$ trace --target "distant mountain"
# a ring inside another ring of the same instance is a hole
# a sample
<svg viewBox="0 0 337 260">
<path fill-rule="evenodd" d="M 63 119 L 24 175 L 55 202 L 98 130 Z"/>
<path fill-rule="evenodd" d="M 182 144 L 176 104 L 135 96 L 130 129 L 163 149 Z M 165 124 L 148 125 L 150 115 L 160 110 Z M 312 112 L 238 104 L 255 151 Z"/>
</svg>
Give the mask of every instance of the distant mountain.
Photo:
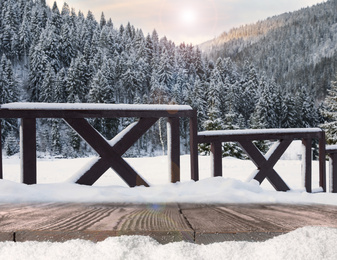
<svg viewBox="0 0 337 260">
<path fill-rule="evenodd" d="M 246 60 L 252 63 L 261 74 L 265 71 L 267 78 L 273 78 L 275 82 L 292 91 L 300 88 L 304 86 L 315 95 L 318 101 L 322 100 L 330 87 L 331 81 L 336 79 L 337 61 L 337 0 L 332 0 L 293 12 L 272 17 L 254 24 L 247 25 L 232 29 L 228 32 L 225 32 L 216 38 L 200 45 L 199 48 L 205 52 L 207 56 L 215 60 L 219 57 L 229 57 L 236 63 L 243 66 Z"/>
</svg>

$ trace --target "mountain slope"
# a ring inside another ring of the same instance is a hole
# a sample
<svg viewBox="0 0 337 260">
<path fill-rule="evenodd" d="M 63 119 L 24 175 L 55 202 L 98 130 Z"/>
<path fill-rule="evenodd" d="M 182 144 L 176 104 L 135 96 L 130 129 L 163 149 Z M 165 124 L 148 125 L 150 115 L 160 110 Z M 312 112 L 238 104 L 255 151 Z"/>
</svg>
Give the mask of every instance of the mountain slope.
<svg viewBox="0 0 337 260">
<path fill-rule="evenodd" d="M 337 64 L 337 0 L 331 0 L 324 3 L 308 8 L 304 8 L 295 12 L 282 14 L 254 24 L 248 25 L 233 29 L 213 40 L 199 46 L 210 57 L 214 59 L 221 57 L 230 57 L 233 61 L 243 65 L 245 60 L 252 62 L 256 67 L 260 73 L 265 72 L 269 78 L 273 78 L 279 84 L 292 90 L 305 86 L 309 91 L 310 89 L 319 101 L 324 98 L 327 90 L 330 86 L 330 82 L 335 79 Z"/>
</svg>

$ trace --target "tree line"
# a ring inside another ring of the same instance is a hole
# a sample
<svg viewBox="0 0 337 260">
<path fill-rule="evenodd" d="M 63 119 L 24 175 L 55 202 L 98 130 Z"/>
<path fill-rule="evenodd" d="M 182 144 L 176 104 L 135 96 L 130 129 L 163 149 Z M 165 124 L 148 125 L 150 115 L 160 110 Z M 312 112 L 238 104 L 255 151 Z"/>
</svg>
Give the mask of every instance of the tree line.
<svg viewBox="0 0 337 260">
<path fill-rule="evenodd" d="M 95 103 L 160 104 L 187 104 L 198 110 L 198 130 L 222 129 L 304 127 L 315 126 L 321 122 L 322 118 L 313 96 L 305 87 L 292 92 L 262 73 L 258 73 L 252 62 L 246 60 L 243 65 L 237 65 L 230 57 L 212 59 L 203 54 L 198 47 L 184 43 L 177 45 L 165 37 L 160 38 L 156 30 L 145 36 L 141 29 L 137 29 L 131 24 L 117 26 L 102 14 L 98 22 L 90 10 L 85 16 L 81 11 L 77 13 L 65 3 L 60 10 L 56 3 L 50 8 L 43 0 L 2 0 L 0 4 L 0 81 L 1 103 L 18 101 L 41 102 Z M 37 146 L 41 156 L 51 155 L 73 157 L 87 155 L 93 151 L 68 127 L 62 121 L 55 119 L 40 119 L 38 123 Z M 125 155 L 154 155 L 161 151 L 165 138 L 165 124 L 160 121 Z M 18 122 L 14 120 L 2 120 L 2 138 L 5 151 L 9 156 L 17 152 L 18 134 Z M 109 139 L 135 119 L 93 119 L 89 122 L 105 136 Z M 182 151 L 188 153 L 188 121 L 181 120 Z M 235 145 L 224 146 L 224 155 L 242 156 Z M 200 147 L 200 151 L 207 152 L 208 147 Z"/>
</svg>

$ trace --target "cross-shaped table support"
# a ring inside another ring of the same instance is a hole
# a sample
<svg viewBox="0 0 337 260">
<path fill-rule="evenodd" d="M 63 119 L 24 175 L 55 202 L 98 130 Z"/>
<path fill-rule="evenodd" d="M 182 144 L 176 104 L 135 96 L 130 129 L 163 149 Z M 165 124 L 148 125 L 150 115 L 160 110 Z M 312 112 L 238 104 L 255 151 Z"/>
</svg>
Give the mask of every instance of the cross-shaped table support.
<svg viewBox="0 0 337 260">
<path fill-rule="evenodd" d="M 301 139 L 304 147 L 304 152 L 302 156 L 302 174 L 303 184 L 308 192 L 312 191 L 311 155 L 312 151 L 312 139 L 319 139 L 319 167 L 320 179 L 319 184 L 325 192 L 326 190 L 325 161 L 325 136 L 324 131 L 318 128 L 302 128 L 298 129 L 260 129 L 238 130 L 230 130 L 208 131 L 198 133 L 198 143 L 211 143 L 211 148 L 212 168 L 213 176 L 222 176 L 222 159 L 221 142 L 237 142 L 251 159 L 257 168 L 253 178 L 261 183 L 266 178 L 277 191 L 286 191 L 290 189 L 273 168 L 282 155 L 294 139 Z M 264 156 L 252 142 L 256 140 L 278 140 Z"/>
<path fill-rule="evenodd" d="M 172 182 L 180 181 L 180 145 L 179 118 L 186 117 L 190 119 L 190 127 L 191 141 L 190 145 L 191 157 L 191 177 L 197 179 L 198 177 L 198 171 L 196 133 L 196 112 L 190 106 L 176 105 L 127 105 L 123 104 L 119 105 L 115 104 L 72 104 L 68 103 L 64 104 L 28 103 L 13 103 L 0 106 L 0 118 L 21 118 L 21 131 L 20 138 L 21 142 L 22 178 L 22 182 L 28 184 L 35 184 L 37 180 L 36 175 L 36 118 L 62 118 L 101 156 L 78 178 L 77 183 L 91 185 L 107 170 L 111 167 L 129 186 L 133 187 L 139 185 L 148 186 L 148 183 L 121 157 L 160 117 L 168 118 L 168 146 L 169 164 Z M 107 140 L 89 124 L 86 118 L 113 118 L 116 117 L 129 117 L 133 118 L 138 117 L 138 121 L 132 124 L 110 141 Z M 0 170 L 0 177 L 2 177 L 2 164 Z"/>
</svg>

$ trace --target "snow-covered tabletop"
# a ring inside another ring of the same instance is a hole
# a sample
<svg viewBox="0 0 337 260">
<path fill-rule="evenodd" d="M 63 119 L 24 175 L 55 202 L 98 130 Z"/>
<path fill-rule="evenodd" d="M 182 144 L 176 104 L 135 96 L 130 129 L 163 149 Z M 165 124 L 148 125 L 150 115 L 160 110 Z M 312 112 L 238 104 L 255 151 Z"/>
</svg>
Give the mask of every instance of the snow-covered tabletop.
<svg viewBox="0 0 337 260">
<path fill-rule="evenodd" d="M 203 131 L 198 133 L 198 135 L 202 136 L 203 135 L 211 136 L 226 135 L 245 135 L 264 134 L 277 134 L 298 133 L 313 133 L 322 132 L 323 130 L 319 128 L 286 128 L 288 129 L 283 128 L 283 129 L 279 128 L 276 128 L 272 129 L 248 129 L 228 130 L 221 130 Z"/>
<path fill-rule="evenodd" d="M 87 103 L 41 103 L 21 102 L 12 103 L 4 104 L 0 105 L 0 109 L 17 110 L 129 110 L 127 111 L 136 110 L 148 110 L 173 111 L 192 110 L 191 106 L 185 105 L 174 105 L 152 104 L 109 104 Z"/>
</svg>

